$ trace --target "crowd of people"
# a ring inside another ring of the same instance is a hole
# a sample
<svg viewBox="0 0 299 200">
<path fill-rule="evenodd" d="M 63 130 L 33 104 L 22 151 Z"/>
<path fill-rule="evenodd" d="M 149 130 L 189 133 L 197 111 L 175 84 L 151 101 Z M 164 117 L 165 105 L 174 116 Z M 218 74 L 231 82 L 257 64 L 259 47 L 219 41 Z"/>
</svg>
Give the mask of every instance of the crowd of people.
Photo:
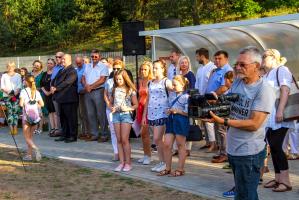
<svg viewBox="0 0 299 200">
<path fill-rule="evenodd" d="M 264 184 L 264 188 L 270 188 L 275 192 L 283 192 L 292 190 L 289 173 L 288 159 L 298 159 L 298 127 L 295 121 L 284 121 L 283 114 L 293 80 L 291 71 L 285 66 L 286 60 L 276 49 L 268 49 L 263 52 L 252 46 L 241 49 L 233 68 L 229 63 L 229 53 L 223 50 L 216 51 L 211 62 L 209 49 L 201 48 L 195 51 L 195 58 L 199 65 L 195 75 L 192 71 L 190 59 L 177 50 L 170 52 L 170 65 L 161 59 L 152 62 L 146 61 L 141 64 L 138 70 L 138 79 L 134 80 L 131 72 L 126 67 L 121 57 L 111 58 L 101 58 L 99 50 L 93 49 L 90 57 L 75 56 L 73 65 L 71 55 L 58 51 L 54 57 L 47 60 L 47 69 L 43 72 L 43 64 L 39 59 L 33 62 L 32 73 L 25 68 L 17 69 L 13 62 L 7 63 L 7 71 L 1 76 L 1 89 L 5 103 L 7 120 L 11 134 L 17 134 L 17 125 L 20 113 L 22 117 L 23 131 L 28 147 L 27 153 L 23 160 L 41 160 L 40 151 L 33 141 L 33 135 L 40 132 L 47 115 L 50 123 L 49 137 L 56 137 L 55 142 L 63 141 L 67 143 L 75 142 L 79 140 L 106 142 L 110 137 L 114 155 L 112 160 L 120 162 L 113 171 L 132 171 L 130 135 L 133 124 L 138 124 L 143 146 L 144 155 L 137 163 L 148 165 L 152 163 L 151 149 L 156 147 L 159 161 L 151 170 L 159 176 L 181 176 L 185 174 L 184 168 L 186 157 L 191 155 L 192 141 L 186 141 L 189 131 L 188 102 L 190 89 L 196 89 L 200 95 L 213 94 L 215 98 L 231 93 L 238 93 L 239 100 L 231 103 L 231 112 L 229 117 L 220 117 L 210 112 L 211 119 L 199 119 L 200 125 L 204 131 L 205 145 L 200 149 L 206 149 L 206 153 L 216 153 L 210 162 L 217 163 L 229 162 L 225 167 L 233 170 L 235 184 L 234 188 L 222 194 L 227 197 L 233 196 L 237 199 L 258 199 L 257 188 L 262 182 L 263 174 L 269 172 L 267 159 L 271 153 L 276 178 Z M 172 158 L 176 154 L 179 159 L 177 169 L 172 170 Z M 291 145 L 291 154 L 287 158 L 285 150 Z M 275 104 L 276 99 L 280 100 Z"/>
</svg>

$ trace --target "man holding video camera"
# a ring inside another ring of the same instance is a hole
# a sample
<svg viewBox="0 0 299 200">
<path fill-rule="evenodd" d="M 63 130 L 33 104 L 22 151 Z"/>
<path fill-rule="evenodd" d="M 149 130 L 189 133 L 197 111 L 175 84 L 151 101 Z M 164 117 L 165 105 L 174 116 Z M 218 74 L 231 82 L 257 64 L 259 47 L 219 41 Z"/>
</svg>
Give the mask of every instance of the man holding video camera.
<svg viewBox="0 0 299 200">
<path fill-rule="evenodd" d="M 235 71 L 238 78 L 234 82 L 229 92 L 233 93 L 237 93 L 239 97 L 238 101 L 231 103 L 231 112 L 229 118 L 223 118 L 216 116 L 213 112 L 209 111 L 212 117 L 209 121 L 224 125 L 229 127 L 227 135 L 227 148 L 228 158 L 234 174 L 236 200 L 254 200 L 258 199 L 257 189 L 260 175 L 260 169 L 263 165 L 263 161 L 265 156 L 265 127 L 268 115 L 271 111 L 275 101 L 275 94 L 271 87 L 260 77 L 259 70 L 262 59 L 260 51 L 255 47 L 250 46 L 241 50 L 235 65 Z"/>
<path fill-rule="evenodd" d="M 227 73 L 233 71 L 231 67 L 228 63 L 228 54 L 227 52 L 223 50 L 218 50 L 214 55 L 214 64 L 215 64 L 217 68 L 211 73 L 206 91 L 206 93 L 216 93 L 218 96 L 226 93 L 230 87 L 227 83 L 225 76 Z M 220 124 L 215 123 L 214 126 L 215 133 L 217 145 L 219 148 L 219 155 L 214 156 L 212 160 L 212 163 L 220 163 L 224 162 L 228 160 L 226 152 L 226 127 Z"/>
</svg>

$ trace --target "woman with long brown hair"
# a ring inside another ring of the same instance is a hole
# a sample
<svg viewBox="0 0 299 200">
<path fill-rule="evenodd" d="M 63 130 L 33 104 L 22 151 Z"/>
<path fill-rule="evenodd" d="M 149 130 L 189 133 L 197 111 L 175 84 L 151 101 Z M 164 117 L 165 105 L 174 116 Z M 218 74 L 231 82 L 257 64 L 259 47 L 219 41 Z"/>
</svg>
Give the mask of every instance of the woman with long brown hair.
<svg viewBox="0 0 299 200">
<path fill-rule="evenodd" d="M 39 114 L 40 110 L 44 105 L 42 98 L 38 90 L 37 90 L 35 81 L 34 76 L 30 75 L 25 78 L 25 80 L 26 88 L 22 89 L 22 90 L 20 94 L 20 105 L 23 109 L 23 117 L 22 121 L 23 125 L 23 133 L 28 147 L 27 151 L 27 155 L 23 158 L 24 160 L 29 161 L 33 160 L 33 155 L 37 161 L 41 160 L 41 156 L 40 152 L 38 148 L 33 141 L 33 137 L 34 131 L 35 131 L 40 120 L 40 116 Z"/>
<path fill-rule="evenodd" d="M 110 101 L 110 109 L 113 114 L 113 123 L 117 139 L 117 143 L 120 163 L 114 170 L 118 172 L 120 171 L 124 171 L 126 172 L 132 170 L 131 159 L 131 147 L 129 141 L 129 137 L 131 128 L 133 121 L 131 114 L 137 107 L 138 103 L 136 95 L 136 89 L 134 83 L 130 79 L 126 71 L 124 70 L 120 70 L 114 73 L 114 84 Z"/>
</svg>

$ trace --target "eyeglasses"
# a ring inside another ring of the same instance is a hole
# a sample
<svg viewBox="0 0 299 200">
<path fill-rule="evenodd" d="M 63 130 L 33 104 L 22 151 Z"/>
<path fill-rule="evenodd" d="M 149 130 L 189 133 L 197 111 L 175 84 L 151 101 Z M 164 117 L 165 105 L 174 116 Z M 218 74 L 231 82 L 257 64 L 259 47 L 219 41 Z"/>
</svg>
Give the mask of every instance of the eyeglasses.
<svg viewBox="0 0 299 200">
<path fill-rule="evenodd" d="M 238 62 L 234 64 L 234 67 L 240 66 L 242 68 L 246 67 L 246 66 L 257 62 L 248 63 L 246 64 L 247 63 Z"/>
<path fill-rule="evenodd" d="M 113 68 L 113 71 L 117 71 L 121 69 L 122 68 Z"/>
</svg>

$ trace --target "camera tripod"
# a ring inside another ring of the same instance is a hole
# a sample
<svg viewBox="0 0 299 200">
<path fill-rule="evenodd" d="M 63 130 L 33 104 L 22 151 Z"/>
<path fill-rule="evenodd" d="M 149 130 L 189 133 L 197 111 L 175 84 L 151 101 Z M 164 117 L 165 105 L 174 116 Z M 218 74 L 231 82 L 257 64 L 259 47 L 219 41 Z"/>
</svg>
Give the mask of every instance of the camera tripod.
<svg viewBox="0 0 299 200">
<path fill-rule="evenodd" d="M 24 171 L 25 173 L 26 171 L 26 169 L 24 164 L 23 159 L 22 157 L 16 141 L 14 135 L 10 133 L 11 136 L 13 140 L 17 150 L 19 157 L 19 158 L 21 161 Z M 3 108 L 3 106 L 1 102 L 0 104 L 1 110 L 3 113 L 6 121 L 8 121 L 5 111 Z"/>
</svg>

